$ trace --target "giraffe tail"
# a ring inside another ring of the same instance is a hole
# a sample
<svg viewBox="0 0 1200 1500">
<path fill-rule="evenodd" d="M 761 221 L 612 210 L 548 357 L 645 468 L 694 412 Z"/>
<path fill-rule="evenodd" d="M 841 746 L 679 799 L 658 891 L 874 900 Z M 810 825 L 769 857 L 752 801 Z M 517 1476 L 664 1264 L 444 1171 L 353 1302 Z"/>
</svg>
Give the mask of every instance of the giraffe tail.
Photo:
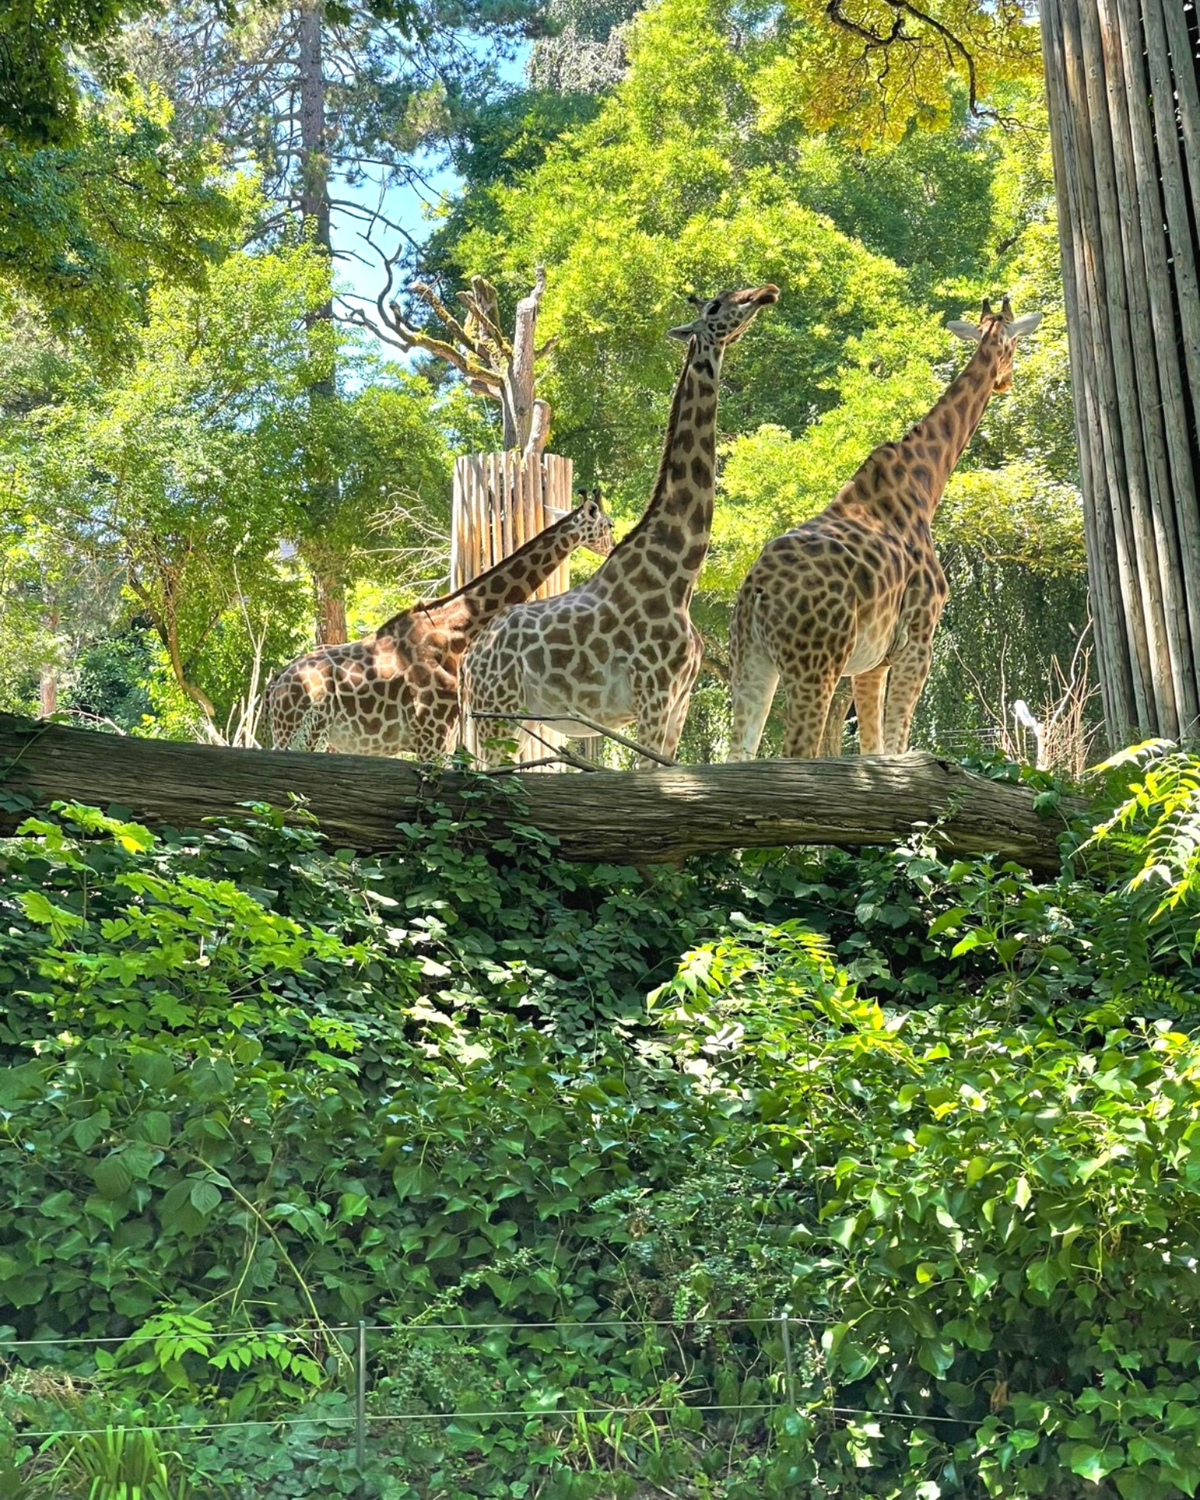
<svg viewBox="0 0 1200 1500">
<path fill-rule="evenodd" d="M 730 621 L 729 652 L 731 679 L 736 678 L 754 643 L 759 605 L 764 591 L 750 577 L 744 582 L 735 599 Z"/>
<path fill-rule="evenodd" d="M 325 702 L 315 702 L 308 705 L 295 728 L 287 738 L 287 743 L 278 747 L 288 750 L 318 752 L 326 748 L 328 741 L 328 716 Z"/>
</svg>

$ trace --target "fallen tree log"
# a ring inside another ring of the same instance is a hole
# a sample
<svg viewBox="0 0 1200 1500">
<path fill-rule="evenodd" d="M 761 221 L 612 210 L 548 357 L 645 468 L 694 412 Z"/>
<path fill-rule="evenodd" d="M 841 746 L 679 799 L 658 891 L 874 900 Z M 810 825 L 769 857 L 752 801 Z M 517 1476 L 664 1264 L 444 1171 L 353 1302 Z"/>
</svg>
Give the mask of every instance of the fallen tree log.
<svg viewBox="0 0 1200 1500">
<path fill-rule="evenodd" d="M 556 837 L 564 859 L 638 864 L 676 860 L 696 853 L 801 844 L 856 846 L 886 844 L 909 835 L 916 824 L 935 824 L 934 841 L 949 854 L 997 853 L 1043 874 L 1058 871 L 1061 817 L 1047 821 L 1035 813 L 1029 790 L 979 777 L 931 754 L 919 752 L 900 757 L 850 757 L 821 760 L 777 760 L 565 775 L 521 774 L 519 798 L 507 814 Z M 367 851 L 396 847 L 403 840 L 396 828 L 433 800 L 461 813 L 464 790 L 479 788 L 479 778 L 452 771 L 440 774 L 397 759 L 234 749 L 125 737 L 0 714 L 0 775 L 11 789 L 44 800 L 67 799 L 90 805 L 119 806 L 150 826 L 197 827 L 205 818 L 238 816 L 239 805 L 253 800 L 286 806 L 292 793 L 303 797 L 332 844 Z M 11 830 L 19 816 L 0 810 L 0 825 Z M 503 828 L 502 808 L 497 807 L 496 833 Z"/>
</svg>

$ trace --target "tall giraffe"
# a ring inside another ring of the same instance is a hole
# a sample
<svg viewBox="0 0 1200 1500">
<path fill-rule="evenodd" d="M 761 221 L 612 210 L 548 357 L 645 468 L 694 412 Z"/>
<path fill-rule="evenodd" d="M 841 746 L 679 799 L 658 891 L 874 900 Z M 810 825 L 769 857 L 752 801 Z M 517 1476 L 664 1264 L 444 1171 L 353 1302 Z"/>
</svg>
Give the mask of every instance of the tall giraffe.
<svg viewBox="0 0 1200 1500">
<path fill-rule="evenodd" d="M 465 714 L 529 716 L 566 719 L 554 726 L 566 734 L 588 734 L 589 727 L 569 718 L 577 712 L 614 731 L 634 721 L 639 743 L 663 756 L 673 757 L 681 734 L 690 692 L 701 663 L 701 640 L 689 617 L 689 603 L 709 545 L 714 499 L 717 396 L 724 348 L 743 334 L 760 308 L 777 302 L 778 288 L 767 285 L 724 293 L 706 302 L 692 298 L 698 316 L 669 333 L 689 344 L 671 407 L 664 446 L 652 496 L 642 519 L 593 576 L 562 595 L 521 605 L 496 619 L 473 643 L 463 660 L 462 689 Z M 491 719 L 466 717 L 464 723 L 468 745 L 486 760 L 485 742 L 498 731 Z"/>
<path fill-rule="evenodd" d="M 272 678 L 265 692 L 274 748 L 393 756 L 407 751 L 426 761 L 453 749 L 458 723 L 458 677 L 461 658 L 469 643 L 503 608 L 528 600 L 577 547 L 583 546 L 605 558 L 613 549 L 612 525 L 596 490 L 572 511 L 469 584 L 442 598 L 413 605 L 358 641 L 319 648 L 293 661 Z"/>
<path fill-rule="evenodd" d="M 947 326 L 955 335 L 978 344 L 972 357 L 932 409 L 899 443 L 878 446 L 823 512 L 767 544 L 739 589 L 731 621 L 730 672 L 733 714 L 730 760 L 754 758 L 778 682 L 783 681 L 787 697 L 783 755 L 814 758 L 821 748 L 831 703 L 841 676 L 850 675 L 863 753 L 903 753 L 907 748 L 912 716 L 931 663 L 933 637 L 947 594 L 947 584 L 933 545 L 930 527 L 946 483 L 980 421 L 992 393 L 1010 390 L 1016 339 L 1037 327 L 1040 312 L 1014 320 L 1007 296 L 996 315 L 985 300 L 980 325 L 952 320 Z"/>
</svg>

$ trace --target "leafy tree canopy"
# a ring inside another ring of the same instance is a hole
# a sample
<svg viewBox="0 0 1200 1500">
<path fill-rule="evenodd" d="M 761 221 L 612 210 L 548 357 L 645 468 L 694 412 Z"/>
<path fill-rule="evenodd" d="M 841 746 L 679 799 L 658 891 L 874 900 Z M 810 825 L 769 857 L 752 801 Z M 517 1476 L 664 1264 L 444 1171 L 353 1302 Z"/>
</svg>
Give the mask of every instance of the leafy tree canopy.
<svg viewBox="0 0 1200 1500">
<path fill-rule="evenodd" d="M 377 371 L 370 386 L 314 413 L 306 397 L 314 376 L 330 366 L 338 335 L 332 326 L 309 327 L 309 314 L 328 297 L 328 263 L 305 244 L 261 254 L 233 253 L 214 269 L 204 290 L 152 293 L 149 322 L 130 367 L 110 384 L 97 385 L 82 368 L 51 400 L 11 419 L 3 436 L 11 481 L 8 504 L 27 560 L 33 547 L 34 600 L 59 596 L 62 570 L 83 565 L 124 582 L 131 606 L 155 630 L 176 688 L 222 722 L 245 686 L 256 639 L 268 664 L 296 649 L 306 593 L 280 555 L 280 542 L 302 538 L 309 523 L 306 486 L 314 452 L 329 452 L 343 477 L 361 525 L 353 540 L 361 567 L 385 566 L 379 550 L 415 548 L 429 519 L 413 496 L 445 516 L 448 476 L 444 445 L 424 384 L 397 371 Z"/>
<path fill-rule="evenodd" d="M 126 99 L 114 98 L 85 107 L 70 143 L 23 150 L 0 137 L 0 309 L 11 313 L 18 300 L 36 305 L 54 335 L 86 342 L 96 356 L 106 360 L 129 352 L 136 325 L 144 318 L 155 282 L 199 285 L 212 258 L 220 253 L 239 221 L 238 204 L 215 176 L 217 163 L 212 147 L 180 146 L 172 133 L 170 109 L 162 97 L 135 91 Z"/>
<path fill-rule="evenodd" d="M 142 8 L 142 0 L 8 0 L 0 13 L 0 140 L 31 148 L 67 142 L 78 124 L 78 83 L 71 66 L 71 52 L 88 50 L 110 37 L 125 16 Z"/>
<path fill-rule="evenodd" d="M 790 0 L 788 12 L 803 23 L 776 61 L 765 92 L 785 109 L 802 108 L 813 127 L 842 126 L 864 144 L 881 134 L 897 139 L 915 123 L 925 128 L 945 126 L 951 118 L 957 97 L 964 92 L 972 114 L 996 117 L 994 94 L 1003 82 L 1038 75 L 1042 56 L 1033 0 L 920 0 Z"/>
</svg>

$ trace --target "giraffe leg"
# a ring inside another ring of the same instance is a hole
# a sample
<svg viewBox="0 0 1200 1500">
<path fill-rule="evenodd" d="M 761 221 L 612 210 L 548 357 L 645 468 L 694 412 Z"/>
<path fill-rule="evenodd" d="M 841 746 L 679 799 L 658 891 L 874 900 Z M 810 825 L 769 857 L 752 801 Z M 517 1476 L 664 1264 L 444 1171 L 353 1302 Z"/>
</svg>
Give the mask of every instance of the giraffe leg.
<svg viewBox="0 0 1200 1500">
<path fill-rule="evenodd" d="M 665 758 L 672 758 L 678 739 L 668 748 L 671 735 L 673 714 L 678 715 L 678 728 L 681 733 L 689 694 L 683 693 L 683 715 L 678 714 L 679 702 L 668 688 L 657 683 L 646 683 L 635 686 L 634 694 L 636 737 L 639 744 Z M 651 768 L 658 763 L 642 757 L 638 763 L 638 770 Z"/>
<path fill-rule="evenodd" d="M 885 754 L 902 754 L 907 751 L 912 718 L 931 665 L 932 653 L 932 632 L 918 634 L 913 631 L 900 652 L 893 656 L 888 673 L 883 729 Z"/>
<path fill-rule="evenodd" d="M 431 715 L 425 715 L 411 727 L 411 753 L 419 763 L 432 763 L 442 761 L 451 751 L 455 742 L 456 722 L 448 723 Z"/>
<path fill-rule="evenodd" d="M 522 742 L 522 725 L 516 720 L 489 719 L 476 722 L 468 742 L 468 747 L 480 768 L 493 768 L 510 763 L 513 758 L 512 752 L 505 747 L 507 742 L 516 742 L 519 747 Z"/>
<path fill-rule="evenodd" d="M 858 718 L 860 754 L 880 754 L 884 752 L 884 707 L 889 678 L 889 666 L 884 664 L 869 671 L 855 674 L 852 680 L 854 701 Z"/>
<path fill-rule="evenodd" d="M 308 700 L 303 698 L 299 704 L 293 702 L 291 693 L 287 688 L 272 681 L 267 690 L 266 714 L 270 728 L 273 750 L 287 750 L 303 719 L 303 712 Z"/>
<path fill-rule="evenodd" d="M 830 704 L 841 673 L 836 667 L 829 667 L 820 675 L 791 678 L 784 676 L 787 705 L 781 755 L 791 758 L 816 758 L 820 750 Z"/>
<path fill-rule="evenodd" d="M 779 673 L 770 657 L 761 647 L 749 646 L 731 664 L 732 728 L 728 761 L 741 761 L 755 759 L 779 680 Z"/>
<path fill-rule="evenodd" d="M 270 703 L 268 707 L 268 720 L 270 728 L 272 749 L 277 750 L 286 749 L 291 736 L 290 720 L 276 704 Z"/>
<path fill-rule="evenodd" d="M 665 733 L 662 740 L 661 753 L 671 759 L 675 759 L 685 723 L 690 699 L 690 692 L 682 692 L 677 698 L 670 711 Z"/>
<path fill-rule="evenodd" d="M 701 670 L 703 659 L 703 642 L 698 632 L 693 629 L 687 658 L 668 690 L 670 702 L 661 742 L 661 753 L 668 758 L 675 759 L 686 721 L 692 689 Z"/>
<path fill-rule="evenodd" d="M 839 681 L 831 702 L 827 717 L 820 750 L 821 758 L 836 758 L 842 756 L 845 724 L 853 696 L 850 681 L 843 676 Z"/>
</svg>

